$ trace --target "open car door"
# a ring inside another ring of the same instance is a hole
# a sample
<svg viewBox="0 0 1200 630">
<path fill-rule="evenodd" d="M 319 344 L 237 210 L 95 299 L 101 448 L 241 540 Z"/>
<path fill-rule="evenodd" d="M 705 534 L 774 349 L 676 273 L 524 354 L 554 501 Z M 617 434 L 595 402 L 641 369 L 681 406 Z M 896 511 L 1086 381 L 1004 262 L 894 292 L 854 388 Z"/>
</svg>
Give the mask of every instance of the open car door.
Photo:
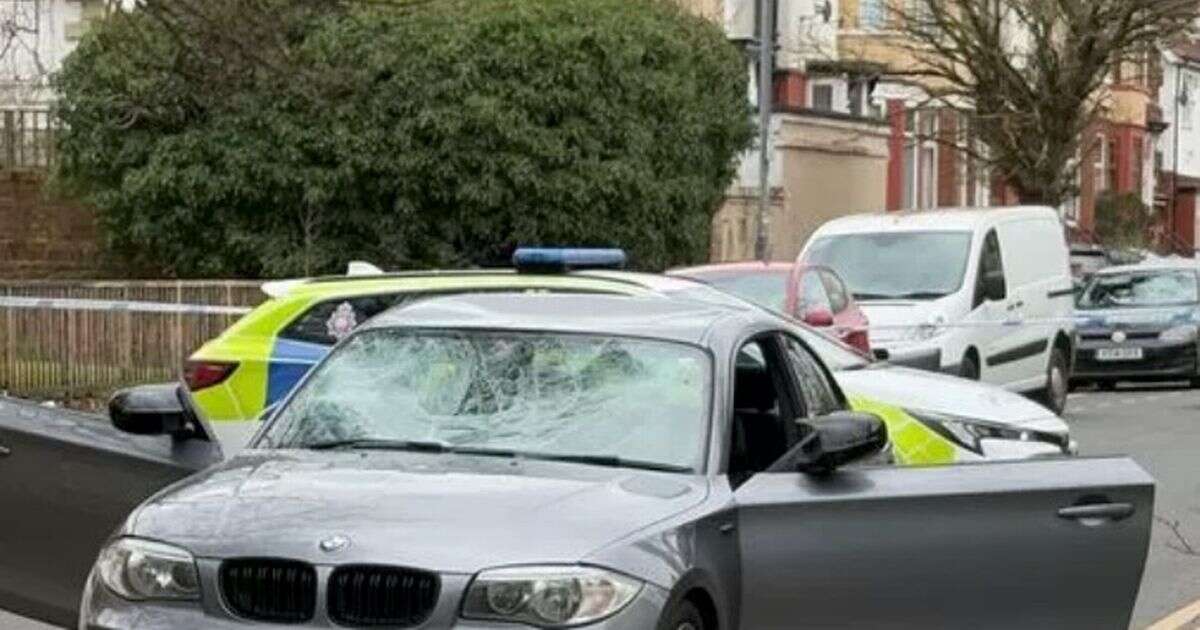
<svg viewBox="0 0 1200 630">
<path fill-rule="evenodd" d="M 103 543 L 140 502 L 164 487 L 220 460 L 222 451 L 212 439 L 183 438 L 180 434 L 135 436 L 117 429 L 111 422 L 95 416 L 0 398 L 0 608 L 62 626 L 74 627 L 85 579 Z"/>
<path fill-rule="evenodd" d="M 1047 460 L 924 468 L 888 468 L 844 470 L 822 478 L 787 472 L 757 474 L 736 490 L 742 574 L 741 628 L 759 630 L 811 628 L 1030 628 L 1127 629 L 1140 583 L 1151 531 L 1154 481 L 1130 459 L 1116 458 Z"/>
</svg>

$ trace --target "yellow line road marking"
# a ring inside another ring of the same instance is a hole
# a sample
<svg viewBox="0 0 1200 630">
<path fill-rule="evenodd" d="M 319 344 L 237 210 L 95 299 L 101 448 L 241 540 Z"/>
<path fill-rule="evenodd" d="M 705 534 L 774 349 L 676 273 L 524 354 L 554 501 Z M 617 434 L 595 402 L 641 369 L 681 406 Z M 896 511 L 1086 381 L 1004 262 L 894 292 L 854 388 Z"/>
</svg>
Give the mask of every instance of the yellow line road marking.
<svg viewBox="0 0 1200 630">
<path fill-rule="evenodd" d="M 1190 627 L 1192 623 L 1200 620 L 1200 600 L 1196 600 L 1149 626 L 1146 630 L 1183 630 Z"/>
</svg>

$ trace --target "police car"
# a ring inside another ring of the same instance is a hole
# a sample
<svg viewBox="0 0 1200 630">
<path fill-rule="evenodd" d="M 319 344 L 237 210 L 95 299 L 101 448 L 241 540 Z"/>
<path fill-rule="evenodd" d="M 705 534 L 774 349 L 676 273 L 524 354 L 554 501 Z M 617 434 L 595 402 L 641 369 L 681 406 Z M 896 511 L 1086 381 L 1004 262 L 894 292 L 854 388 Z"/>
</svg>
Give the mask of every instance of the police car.
<svg viewBox="0 0 1200 630">
<path fill-rule="evenodd" d="M 594 293 L 634 296 L 662 296 L 744 304 L 733 296 L 691 279 L 621 271 L 627 257 L 619 250 L 553 249 L 525 249 L 515 252 L 513 269 L 420 272 L 388 274 L 360 267 L 357 275 L 273 283 L 266 288 L 275 296 L 194 353 L 186 365 L 185 381 L 198 407 L 226 444 L 240 448 L 258 426 L 253 420 L 284 397 L 336 343 L 366 321 L 389 308 L 441 295 L 511 292 Z M 994 387 L 877 363 L 799 322 L 795 323 L 845 384 L 852 403 L 882 415 L 892 426 L 892 455 L 898 463 L 927 465 L 992 458 L 1021 458 L 1075 451 L 1066 423 L 1043 407 Z"/>
</svg>

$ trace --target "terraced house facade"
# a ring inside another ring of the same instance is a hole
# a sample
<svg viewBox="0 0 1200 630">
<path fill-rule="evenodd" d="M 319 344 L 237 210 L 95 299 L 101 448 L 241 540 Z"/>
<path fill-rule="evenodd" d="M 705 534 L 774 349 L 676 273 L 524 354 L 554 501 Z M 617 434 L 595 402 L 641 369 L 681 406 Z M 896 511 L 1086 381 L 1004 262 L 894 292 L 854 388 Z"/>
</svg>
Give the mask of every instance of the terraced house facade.
<svg viewBox="0 0 1200 630">
<path fill-rule="evenodd" d="M 929 106 L 929 97 L 917 84 L 888 79 L 912 63 L 894 26 L 890 0 L 788 0 L 777 2 L 780 59 L 773 79 L 775 100 L 774 150 L 779 173 L 772 173 L 772 254 L 775 259 L 789 259 L 817 223 L 851 212 L 1013 204 L 1019 201 L 1010 186 L 953 146 L 971 142 L 957 113 Z M 1164 58 L 1155 50 L 1138 62 L 1124 64 L 1112 73 L 1100 98 L 1108 105 L 1084 142 L 1076 182 L 1079 194 L 1060 209 L 1075 241 L 1094 241 L 1096 203 L 1107 193 L 1134 195 L 1167 218 L 1159 228 L 1160 242 L 1181 253 L 1191 253 L 1195 245 L 1195 182 L 1178 177 L 1186 194 L 1179 203 L 1163 190 L 1164 173 L 1171 121 L 1160 102 Z M 742 177 L 714 222 L 713 257 L 722 261 L 749 257 L 756 222 L 754 212 L 746 212 L 747 201 L 758 194 L 756 180 Z M 734 39 L 752 37 L 756 0 L 725 0 L 724 25 Z M 795 158 L 796 148 L 825 152 L 818 165 Z M 704 2 L 707 15 L 714 15 L 714 1 Z M 843 134 L 830 136 L 829 127 L 837 127 Z M 754 174 L 753 165 L 742 168 L 743 174 Z M 813 168 L 815 179 L 799 171 Z"/>
</svg>

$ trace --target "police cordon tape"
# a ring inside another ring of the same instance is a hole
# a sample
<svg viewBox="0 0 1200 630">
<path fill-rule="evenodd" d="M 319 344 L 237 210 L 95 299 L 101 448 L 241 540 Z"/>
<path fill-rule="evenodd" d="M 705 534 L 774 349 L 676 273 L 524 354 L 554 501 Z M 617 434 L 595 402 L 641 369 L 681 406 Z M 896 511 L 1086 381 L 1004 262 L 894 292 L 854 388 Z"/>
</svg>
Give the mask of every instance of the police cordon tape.
<svg viewBox="0 0 1200 630">
<path fill-rule="evenodd" d="M 4 296 L 0 298 L 0 308 L 39 309 L 74 311 L 96 311 L 142 313 L 213 315 L 244 315 L 252 311 L 251 307 L 222 306 L 139 301 L 126 301 L 73 298 L 55 298 Z"/>
<path fill-rule="evenodd" d="M 961 329 L 1028 326 L 1078 326 L 1079 320 L 1071 318 L 1046 318 L 1044 319 L 1017 319 L 989 321 L 906 324 L 872 325 L 851 327 L 847 326 L 831 326 L 837 330 L 854 331 L 879 331 L 925 329 L 929 330 L 950 329 Z"/>
<path fill-rule="evenodd" d="M 0 296 L 0 308 L 39 309 L 73 311 L 99 311 L 143 313 L 245 316 L 253 307 L 223 306 L 141 301 L 104 300 L 77 298 L 59 298 Z M 835 330 L 858 331 L 881 331 L 923 329 L 934 330 L 952 328 L 960 329 L 973 328 L 1014 327 L 1033 325 L 1071 326 L 1077 324 L 1076 320 L 1068 318 L 1049 318 L 1033 320 L 1016 319 L 993 321 L 958 322 L 909 324 L 869 325 L 865 327 L 832 326 Z"/>
</svg>

